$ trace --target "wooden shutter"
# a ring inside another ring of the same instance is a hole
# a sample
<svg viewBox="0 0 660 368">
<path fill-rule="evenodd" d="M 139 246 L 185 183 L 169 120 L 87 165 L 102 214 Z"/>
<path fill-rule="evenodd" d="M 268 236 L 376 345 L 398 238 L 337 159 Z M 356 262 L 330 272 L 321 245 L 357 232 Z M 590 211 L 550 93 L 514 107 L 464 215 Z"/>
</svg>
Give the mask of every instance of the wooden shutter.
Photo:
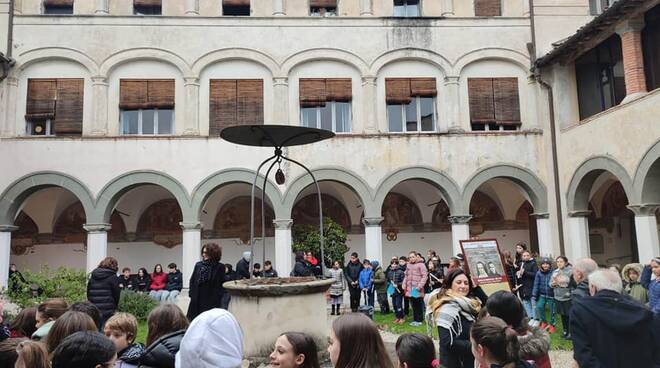
<svg viewBox="0 0 660 368">
<path fill-rule="evenodd" d="M 409 104 L 412 100 L 411 87 L 410 78 L 386 78 L 386 104 Z"/>
<path fill-rule="evenodd" d="M 149 80 L 147 89 L 148 93 L 147 100 L 149 108 L 172 109 L 174 108 L 175 100 L 175 84 L 174 80 Z"/>
<path fill-rule="evenodd" d="M 326 98 L 326 79 L 299 79 L 299 98 L 301 107 L 315 107 L 319 106 L 321 107 L 325 106 Z"/>
<path fill-rule="evenodd" d="M 475 16 L 501 16 L 501 0 L 474 0 L 475 12 Z"/>
<path fill-rule="evenodd" d="M 225 127 L 235 125 L 237 120 L 237 87 L 236 80 L 210 80 L 210 110 L 209 135 L 218 136 Z"/>
<path fill-rule="evenodd" d="M 248 125 L 263 124 L 263 80 L 237 80 L 237 119 L 236 124 L 243 125 Z"/>
<path fill-rule="evenodd" d="M 250 0 L 223 0 L 222 2 L 223 6 L 250 6 Z"/>
<path fill-rule="evenodd" d="M 134 0 L 133 4 L 134 6 L 153 7 L 159 7 L 163 4 L 161 0 Z"/>
<path fill-rule="evenodd" d="M 326 101 L 349 102 L 352 100 L 352 80 L 349 78 L 334 78 L 332 79 L 326 79 Z"/>
<path fill-rule="evenodd" d="M 54 132 L 58 135 L 78 135 L 82 134 L 83 111 L 84 79 L 57 79 L 57 98 L 55 116 L 53 127 Z"/>
<path fill-rule="evenodd" d="M 313 8 L 336 8 L 337 6 L 337 0 L 310 0 L 310 7 Z"/>
<path fill-rule="evenodd" d="M 411 96 L 430 97 L 434 97 L 437 95 L 436 82 L 435 78 L 411 78 L 410 81 Z"/>
<path fill-rule="evenodd" d="M 120 103 L 119 105 L 120 109 L 131 110 L 139 109 L 147 104 L 148 94 L 148 82 L 145 80 L 120 80 Z"/>
<path fill-rule="evenodd" d="M 53 119 L 55 116 L 57 89 L 57 80 L 53 79 L 29 79 L 28 83 L 27 102 L 25 119 L 29 121 L 43 121 L 49 119 Z"/>
<path fill-rule="evenodd" d="M 161 109 L 173 109 L 175 100 L 175 84 L 174 80 L 120 80 L 120 108 L 125 110 L 148 109 L 160 108 Z"/>
<path fill-rule="evenodd" d="M 476 123 L 490 123 L 495 122 L 494 104 L 493 85 L 493 78 L 468 78 L 468 89 L 470 113 L 471 122 Z"/>
<path fill-rule="evenodd" d="M 501 125 L 520 125 L 520 112 L 518 86 L 518 82 L 517 78 L 494 78 L 493 81 L 494 106 L 495 118 L 496 122 Z"/>
<path fill-rule="evenodd" d="M 62 7 L 72 7 L 74 2 L 74 0 L 44 0 L 43 4 L 45 5 L 43 6 Z"/>
</svg>

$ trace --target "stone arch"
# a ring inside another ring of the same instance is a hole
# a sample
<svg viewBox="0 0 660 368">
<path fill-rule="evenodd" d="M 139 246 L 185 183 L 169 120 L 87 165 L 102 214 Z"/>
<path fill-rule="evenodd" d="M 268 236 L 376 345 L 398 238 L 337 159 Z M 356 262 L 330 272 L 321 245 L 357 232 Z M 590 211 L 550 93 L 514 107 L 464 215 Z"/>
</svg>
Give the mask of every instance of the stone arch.
<svg viewBox="0 0 660 368">
<path fill-rule="evenodd" d="M 176 54 L 167 50 L 156 48 L 135 48 L 121 51 L 111 55 L 102 62 L 99 72 L 101 76 L 107 77 L 116 67 L 129 62 L 141 60 L 151 60 L 165 62 L 175 66 L 180 72 L 183 77 L 194 77 L 192 70 L 186 61 Z"/>
<path fill-rule="evenodd" d="M 255 172 L 251 170 L 236 168 L 219 171 L 205 178 L 193 191 L 191 202 L 191 209 L 199 218 L 204 205 L 211 194 L 220 187 L 228 184 L 238 182 L 252 185 L 255 176 Z M 285 214 L 281 205 L 282 201 L 282 195 L 277 187 L 269 179 L 266 184 L 266 196 L 269 198 L 276 216 L 276 218 L 289 218 L 290 212 Z M 260 174 L 255 191 L 260 193 L 264 177 Z"/>
<path fill-rule="evenodd" d="M 633 197 L 628 193 L 631 203 L 640 204 L 660 204 L 660 191 L 656 188 L 660 188 L 660 141 L 654 144 L 645 154 L 637 167 L 634 178 L 634 187 Z"/>
<path fill-rule="evenodd" d="M 311 170 L 317 181 L 334 181 L 345 185 L 353 191 L 361 201 L 364 209 L 365 217 L 380 217 L 380 208 L 375 207 L 372 199 L 372 191 L 368 184 L 357 175 L 349 171 L 342 168 L 335 167 L 327 168 L 319 168 Z M 292 209 L 299 194 L 307 187 L 314 184 L 312 179 L 306 172 L 292 181 L 282 200 L 282 206 L 283 214 L 287 216 L 281 218 L 290 218 Z"/>
<path fill-rule="evenodd" d="M 612 158 L 608 156 L 597 156 L 588 159 L 577 168 L 569 184 L 567 194 L 567 208 L 569 212 L 574 211 L 584 211 L 588 210 L 590 192 L 596 179 L 604 172 L 608 172 L 615 176 L 621 183 L 628 198 L 635 198 L 632 182 L 625 168 Z"/>
<path fill-rule="evenodd" d="M 454 75 L 461 75 L 464 68 L 471 63 L 482 60 L 501 60 L 510 62 L 521 68 L 523 70 L 528 73 L 530 66 L 530 62 L 529 57 L 519 51 L 503 48 L 483 48 L 481 49 L 473 50 L 457 58 L 453 65 L 452 71 Z"/>
<path fill-rule="evenodd" d="M 87 186 L 75 178 L 66 174 L 58 172 L 45 171 L 27 175 L 13 182 L 7 188 L 0 196 L 0 225 L 13 224 L 15 218 L 19 209 L 27 198 L 34 193 L 39 190 L 50 187 L 59 187 L 67 190 L 73 194 L 82 204 L 88 220 L 94 211 L 94 201 L 91 193 Z"/>
<path fill-rule="evenodd" d="M 377 187 L 374 203 L 376 207 L 380 210 L 387 194 L 398 184 L 406 180 L 411 180 L 416 179 L 428 182 L 432 184 L 440 190 L 452 214 L 458 214 L 461 198 L 459 187 L 447 174 L 428 167 L 409 167 L 395 171 L 384 178 Z"/>
<path fill-rule="evenodd" d="M 451 63 L 446 58 L 439 54 L 428 50 L 413 48 L 403 48 L 385 52 L 377 57 L 370 65 L 370 75 L 377 75 L 383 67 L 393 62 L 404 60 L 415 60 L 430 63 L 440 69 L 444 75 L 448 75 L 451 71 Z"/>
<path fill-rule="evenodd" d="M 15 71 L 21 72 L 31 65 L 44 61 L 54 60 L 58 59 L 73 62 L 84 66 L 88 71 L 91 77 L 97 75 L 99 71 L 99 66 L 93 59 L 82 51 L 70 48 L 54 47 L 48 47 L 46 48 L 42 48 L 34 49 L 21 53 L 17 59 L 18 67 Z"/>
<path fill-rule="evenodd" d="M 484 168 L 480 170 L 467 180 L 463 190 L 463 198 L 462 205 L 464 210 L 469 209 L 469 204 L 475 191 L 483 184 L 491 179 L 498 178 L 503 178 L 508 179 L 519 186 L 527 195 L 536 213 L 545 213 L 548 211 L 547 204 L 547 189 L 541 180 L 533 173 L 527 169 L 517 166 L 505 164 Z"/>
<path fill-rule="evenodd" d="M 354 68 L 360 72 L 361 76 L 364 76 L 368 74 L 369 70 L 367 63 L 359 56 L 351 52 L 345 50 L 330 48 L 318 48 L 314 49 L 309 49 L 289 56 L 281 65 L 281 76 L 288 77 L 292 69 L 298 65 L 308 62 L 322 60 L 330 60 L 340 62 L 348 65 Z"/>
<path fill-rule="evenodd" d="M 151 184 L 159 186 L 168 191 L 176 200 L 181 210 L 184 222 L 198 222 L 199 216 L 191 210 L 190 201 L 190 197 L 182 184 L 175 179 L 168 175 L 160 172 L 152 171 L 134 171 L 119 176 L 109 182 L 99 193 L 97 198 L 96 209 L 94 216 L 94 222 L 103 223 L 108 223 L 112 212 L 123 194 L 140 185 L 147 184 Z"/>
<path fill-rule="evenodd" d="M 214 50 L 198 58 L 192 65 L 192 73 L 197 76 L 201 75 L 201 74 L 205 68 L 215 63 L 230 60 L 243 60 L 257 63 L 263 66 L 269 70 L 272 76 L 276 76 L 280 74 L 280 68 L 277 62 L 270 56 L 259 51 L 245 48 L 226 48 L 224 49 Z"/>
</svg>

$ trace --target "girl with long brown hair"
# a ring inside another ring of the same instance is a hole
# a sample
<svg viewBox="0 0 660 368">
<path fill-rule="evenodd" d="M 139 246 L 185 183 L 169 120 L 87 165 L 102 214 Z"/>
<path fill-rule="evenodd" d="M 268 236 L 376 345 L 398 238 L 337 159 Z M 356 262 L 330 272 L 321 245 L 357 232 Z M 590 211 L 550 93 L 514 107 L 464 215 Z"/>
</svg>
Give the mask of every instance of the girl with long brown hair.
<svg viewBox="0 0 660 368">
<path fill-rule="evenodd" d="M 369 318 L 362 314 L 354 313 L 342 315 L 334 320 L 330 333 L 328 350 L 333 367 L 338 368 L 392 368 L 393 365 L 386 350 L 382 339 L 375 324 Z"/>
<path fill-rule="evenodd" d="M 519 359 L 519 344 L 517 332 L 501 319 L 496 317 L 486 317 L 473 324 L 471 331 L 471 349 L 476 361 L 480 366 L 494 368 L 529 368 L 534 367 L 529 363 Z"/>
<path fill-rule="evenodd" d="M 275 368 L 320 368 L 317 345 L 312 337 L 304 333 L 294 332 L 288 332 L 279 336 L 275 343 L 275 348 L 270 357 L 271 366 Z"/>
<path fill-rule="evenodd" d="M 97 327 L 92 318 L 85 313 L 73 311 L 70 311 L 65 313 L 55 321 L 46 339 L 46 345 L 48 353 L 51 354 L 64 339 L 75 332 L 84 331 L 97 331 Z"/>
<path fill-rule="evenodd" d="M 15 366 L 15 368 L 49 368 L 50 365 L 48 357 L 48 353 L 44 344 L 39 342 L 28 340 L 26 340 L 19 343 L 16 349 L 18 356 Z"/>
<path fill-rule="evenodd" d="M 140 359 L 140 365 L 157 367 L 162 366 L 174 367 L 175 356 L 178 351 L 183 336 L 189 325 L 189 321 L 178 306 L 170 303 L 166 303 L 152 310 L 147 319 L 148 331 L 146 342 L 147 346 L 146 350 Z M 166 355 L 161 353 L 165 351 L 169 352 Z"/>
</svg>

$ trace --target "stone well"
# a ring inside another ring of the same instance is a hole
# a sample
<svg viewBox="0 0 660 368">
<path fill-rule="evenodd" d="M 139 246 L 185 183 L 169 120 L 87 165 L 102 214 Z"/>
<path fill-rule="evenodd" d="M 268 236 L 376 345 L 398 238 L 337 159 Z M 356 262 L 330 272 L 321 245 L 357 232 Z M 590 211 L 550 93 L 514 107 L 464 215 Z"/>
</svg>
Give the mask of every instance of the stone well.
<svg viewBox="0 0 660 368">
<path fill-rule="evenodd" d="M 309 333 L 319 344 L 319 349 L 324 349 L 327 344 L 327 338 L 329 331 L 325 293 L 334 280 L 318 280 L 312 277 L 292 277 L 243 280 L 226 282 L 223 286 L 231 295 L 229 310 L 239 321 L 244 335 L 244 358 L 250 361 L 252 367 L 268 361 L 276 339 L 282 333 L 292 331 Z"/>
</svg>

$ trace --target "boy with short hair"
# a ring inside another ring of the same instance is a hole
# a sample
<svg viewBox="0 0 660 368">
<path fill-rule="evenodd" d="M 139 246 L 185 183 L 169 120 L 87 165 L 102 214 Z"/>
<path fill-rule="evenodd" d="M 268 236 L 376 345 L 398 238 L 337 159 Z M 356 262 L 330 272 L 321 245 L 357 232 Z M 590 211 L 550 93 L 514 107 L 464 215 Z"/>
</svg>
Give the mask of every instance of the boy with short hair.
<svg viewBox="0 0 660 368">
<path fill-rule="evenodd" d="M 374 307 L 374 298 L 373 277 L 373 273 L 372 266 L 369 260 L 365 259 L 363 261 L 363 268 L 359 275 L 359 286 L 363 293 L 366 293 L 366 298 L 365 302 L 370 306 Z"/>
<path fill-rule="evenodd" d="M 114 344 L 117 352 L 117 360 L 113 368 L 137 368 L 139 361 L 145 350 L 144 346 L 138 343 L 134 343 L 137 333 L 138 323 L 136 318 L 132 315 L 128 313 L 116 313 L 107 320 L 103 332 Z"/>
<path fill-rule="evenodd" d="M 168 266 L 168 273 L 165 289 L 168 293 L 164 293 L 161 299 L 161 303 L 169 302 L 172 303 L 176 303 L 176 299 L 182 289 L 183 283 L 182 277 L 182 273 L 177 269 L 177 265 L 174 263 L 170 263 Z"/>
<path fill-rule="evenodd" d="M 129 290 L 133 291 L 135 286 L 134 283 L 134 278 L 131 274 L 131 269 L 128 267 L 124 267 L 122 270 L 122 275 L 118 276 L 119 284 L 119 288 L 122 290 Z"/>
</svg>

